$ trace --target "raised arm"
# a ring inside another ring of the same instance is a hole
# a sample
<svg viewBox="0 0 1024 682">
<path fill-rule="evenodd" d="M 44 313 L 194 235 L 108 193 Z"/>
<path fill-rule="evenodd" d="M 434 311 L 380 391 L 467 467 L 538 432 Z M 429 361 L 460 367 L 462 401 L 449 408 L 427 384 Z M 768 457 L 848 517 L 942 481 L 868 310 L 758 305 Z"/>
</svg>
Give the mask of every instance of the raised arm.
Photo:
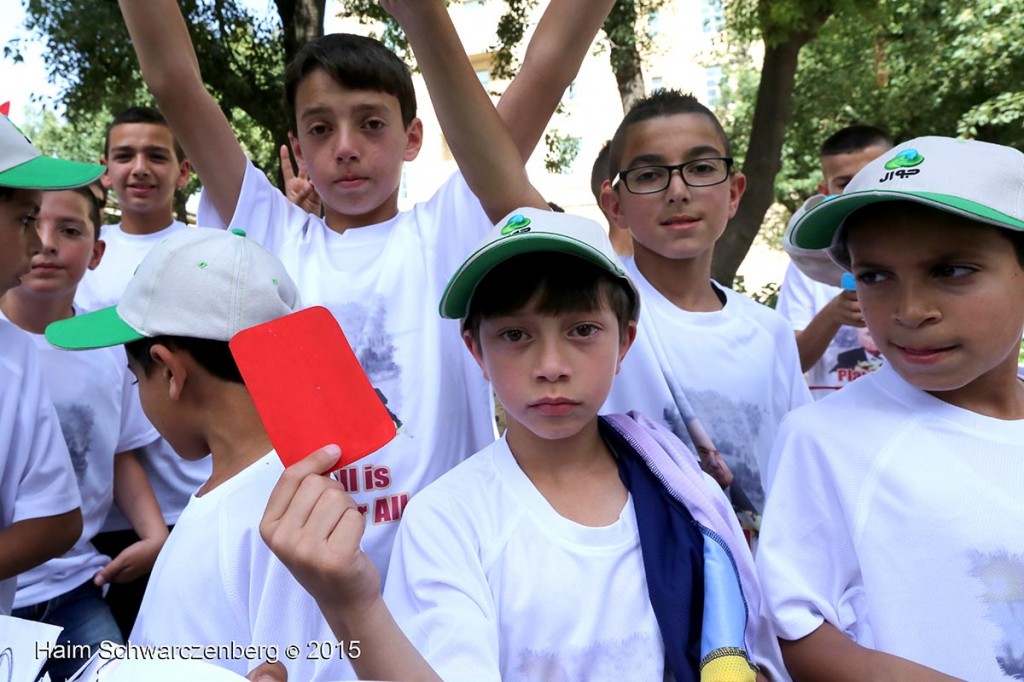
<svg viewBox="0 0 1024 682">
<path fill-rule="evenodd" d="M 414 52 L 430 93 L 432 103 L 449 146 L 469 186 L 480 201 L 489 218 L 496 222 L 518 207 L 548 208 L 546 201 L 528 180 L 520 153 L 472 68 L 442 0 L 381 0 L 381 5 L 399 21 Z"/>
<path fill-rule="evenodd" d="M 407 680 L 411 682 L 434 682 L 440 679 L 401 631 L 381 597 L 379 572 L 360 547 L 365 521 L 354 502 L 337 481 L 321 475 L 338 460 L 341 451 L 332 444 L 287 468 L 270 496 L 260 527 L 261 536 L 272 551 L 316 602 L 336 637 L 343 642 L 359 642 L 360 654 L 349 659 L 361 679 Z"/>
<path fill-rule="evenodd" d="M 245 155 L 224 114 L 204 85 L 192 43 L 183 17 L 175 0 L 119 0 L 119 4 L 143 73 L 144 80 L 154 96 L 174 135 L 184 149 L 219 215 L 226 224 L 230 223 L 239 197 L 246 168 Z"/>
<path fill-rule="evenodd" d="M 521 68 L 497 104 L 497 109 L 525 163 L 533 152 L 566 90 L 575 77 L 597 33 L 616 0 L 551 0 L 548 5 L 529 43 Z"/>
</svg>

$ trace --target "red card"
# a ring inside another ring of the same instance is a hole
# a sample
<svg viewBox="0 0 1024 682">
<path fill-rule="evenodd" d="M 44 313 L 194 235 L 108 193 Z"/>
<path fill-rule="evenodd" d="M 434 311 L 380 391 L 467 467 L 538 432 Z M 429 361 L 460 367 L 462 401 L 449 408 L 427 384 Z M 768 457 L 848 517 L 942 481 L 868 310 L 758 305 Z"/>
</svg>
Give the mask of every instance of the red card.
<svg viewBox="0 0 1024 682">
<path fill-rule="evenodd" d="M 321 447 L 333 443 L 341 446 L 341 458 L 332 470 L 345 466 L 379 449 L 397 435 L 395 423 L 360 365 L 336 320 L 325 307 L 312 307 L 242 331 L 231 339 L 229 346 L 272 443 L 285 466 L 295 463 Z"/>
</svg>

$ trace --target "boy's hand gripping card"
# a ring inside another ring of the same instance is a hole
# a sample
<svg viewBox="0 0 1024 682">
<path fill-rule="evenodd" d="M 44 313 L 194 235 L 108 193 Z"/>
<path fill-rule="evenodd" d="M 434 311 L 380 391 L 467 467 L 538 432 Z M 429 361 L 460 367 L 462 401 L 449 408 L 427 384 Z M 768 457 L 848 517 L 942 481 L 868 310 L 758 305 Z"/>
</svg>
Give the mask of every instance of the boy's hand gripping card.
<svg viewBox="0 0 1024 682">
<path fill-rule="evenodd" d="M 337 444 L 341 449 L 341 458 L 331 471 L 345 466 L 379 449 L 396 436 L 396 428 L 388 410 L 361 367 L 336 320 L 325 307 L 312 307 L 239 332 L 228 343 L 271 441 L 286 467 L 328 444 Z"/>
</svg>

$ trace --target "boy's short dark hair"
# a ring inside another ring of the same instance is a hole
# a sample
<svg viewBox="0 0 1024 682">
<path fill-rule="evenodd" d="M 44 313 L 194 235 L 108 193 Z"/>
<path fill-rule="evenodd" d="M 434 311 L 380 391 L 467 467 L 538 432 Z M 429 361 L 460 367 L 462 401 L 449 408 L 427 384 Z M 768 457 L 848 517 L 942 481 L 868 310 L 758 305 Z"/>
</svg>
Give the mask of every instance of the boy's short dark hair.
<svg viewBox="0 0 1024 682">
<path fill-rule="evenodd" d="M 107 127 L 105 135 L 104 156 L 109 156 L 111 131 L 117 126 L 123 124 L 140 123 L 164 126 L 170 131 L 170 126 L 159 110 L 152 107 L 142 106 L 132 106 L 122 111 L 115 116 Z M 173 146 L 174 152 L 179 163 L 187 159 L 184 151 L 172 133 Z"/>
<path fill-rule="evenodd" d="M 89 218 L 93 226 L 94 236 L 94 241 L 98 241 L 102 224 L 102 211 L 106 203 L 107 195 L 107 190 L 98 181 L 82 187 L 74 188 L 71 190 L 81 195 L 86 198 L 88 202 Z"/>
<path fill-rule="evenodd" d="M 829 249 L 836 261 L 847 267 L 851 264 L 847 240 L 849 228 L 873 222 L 884 215 L 887 219 L 894 214 L 918 214 L 922 212 L 934 214 L 940 213 L 952 216 L 977 227 L 990 227 L 1006 238 L 1012 246 L 1019 264 L 1024 270 L 1024 232 L 998 227 L 973 220 L 969 218 L 911 201 L 892 200 L 869 205 L 852 212 L 845 220 L 836 244 Z"/>
<path fill-rule="evenodd" d="M 822 144 L 820 154 L 823 157 L 857 152 L 870 147 L 878 146 L 888 149 L 893 147 L 895 143 L 893 138 L 887 131 L 873 126 L 861 124 L 855 124 L 844 128 L 832 134 Z"/>
<path fill-rule="evenodd" d="M 724 156 L 731 157 L 731 146 L 725 132 L 715 114 L 692 94 L 673 89 L 657 89 L 649 96 L 636 102 L 625 116 L 617 128 L 610 144 L 608 167 L 609 179 L 622 171 L 622 157 L 629 128 L 638 123 L 654 118 L 685 114 L 695 114 L 707 117 L 713 124 L 723 146 Z"/>
<path fill-rule="evenodd" d="M 15 188 L 8 187 L 4 186 L 0 186 L 0 201 L 6 201 L 10 199 L 13 195 L 16 190 Z"/>
<path fill-rule="evenodd" d="M 602 185 L 605 180 L 610 180 L 612 176 L 609 164 L 609 158 L 611 143 L 610 139 L 604 143 L 594 161 L 591 174 L 590 183 L 592 193 L 596 200 L 599 200 Z"/>
<path fill-rule="evenodd" d="M 416 116 L 416 98 L 409 67 L 383 44 L 372 38 L 346 33 L 334 33 L 310 41 L 299 50 L 286 68 L 284 77 L 286 102 L 293 130 L 296 130 L 295 101 L 298 85 L 312 72 L 320 68 L 346 89 L 378 91 L 395 96 L 399 102 L 404 126 L 408 127 Z"/>
<path fill-rule="evenodd" d="M 243 384 L 244 381 L 229 348 L 229 342 L 178 336 L 155 336 L 141 339 L 124 344 L 126 353 L 142 370 L 148 378 L 155 365 L 149 351 L 155 344 L 163 345 L 171 349 L 185 351 L 195 359 L 198 364 L 213 375 L 223 380 Z"/>
<path fill-rule="evenodd" d="M 557 252 L 532 252 L 514 256 L 494 267 L 479 283 L 470 300 L 468 311 L 462 323 L 463 329 L 479 341 L 479 327 L 482 320 L 512 313 L 522 309 L 539 293 L 538 312 L 551 315 L 567 312 L 579 312 L 598 309 L 605 304 L 617 316 L 620 338 L 626 334 L 630 321 L 636 319 L 637 303 L 624 281 L 579 257 Z"/>
</svg>

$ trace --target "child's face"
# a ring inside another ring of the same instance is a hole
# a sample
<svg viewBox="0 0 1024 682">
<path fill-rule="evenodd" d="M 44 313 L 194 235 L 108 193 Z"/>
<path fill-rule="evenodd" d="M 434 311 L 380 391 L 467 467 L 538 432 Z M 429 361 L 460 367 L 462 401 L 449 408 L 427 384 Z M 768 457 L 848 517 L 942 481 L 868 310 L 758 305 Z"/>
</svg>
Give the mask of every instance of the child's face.
<svg viewBox="0 0 1024 682">
<path fill-rule="evenodd" d="M 37 294 L 49 294 L 58 295 L 73 292 L 88 269 L 93 269 L 99 264 L 105 245 L 96 239 L 94 226 L 90 217 L 90 204 L 88 199 L 77 191 L 65 190 L 44 192 L 38 220 L 38 231 L 42 244 L 42 250 L 31 259 L 31 270 L 21 278 L 21 289 Z"/>
<path fill-rule="evenodd" d="M 725 230 L 728 220 L 734 216 L 745 187 L 745 176 L 736 172 L 720 184 L 702 187 L 689 187 L 683 181 L 680 173 L 673 171 L 669 186 L 661 192 L 641 195 L 630 193 L 620 180 L 614 189 L 607 182 L 602 191 L 602 204 L 618 228 L 629 228 L 633 236 L 635 253 L 641 258 L 644 253 L 671 260 L 693 259 L 703 256 L 709 261 L 713 246 Z M 614 172 L 647 165 L 674 165 L 698 159 L 725 156 L 724 143 L 709 117 L 698 114 L 676 114 L 641 121 L 629 128 L 625 141 L 621 167 Z"/>
<path fill-rule="evenodd" d="M 464 335 L 465 341 L 493 387 L 507 415 L 509 433 L 549 440 L 571 438 L 592 422 L 607 397 L 622 360 L 635 335 L 636 323 L 631 323 L 626 338 L 619 339 L 618 319 L 606 304 L 597 310 L 546 315 L 536 312 L 536 298 L 522 310 L 512 314 L 480 320 L 477 343 L 467 331 Z"/>
<path fill-rule="evenodd" d="M 826 195 L 841 194 L 854 176 L 866 165 L 886 152 L 889 148 L 879 145 L 875 145 L 848 153 L 824 156 L 821 160 L 824 182 L 818 184 L 818 193 Z"/>
<path fill-rule="evenodd" d="M 9 289 L 18 286 L 21 276 L 28 272 L 31 258 L 40 251 L 40 242 L 36 227 L 42 193 L 38 191 L 17 189 L 8 198 L 0 198 L 0 296 Z"/>
<path fill-rule="evenodd" d="M 355 90 L 344 87 L 322 70 L 314 70 L 297 86 L 295 101 L 297 132 L 290 137 L 299 167 L 307 171 L 325 206 L 328 221 L 331 225 L 358 226 L 373 224 L 393 218 L 397 210 L 397 200 L 403 162 L 413 160 L 418 154 L 422 138 L 422 124 L 415 118 L 407 129 L 403 124 L 400 103 L 394 95 L 372 90 Z"/>
<path fill-rule="evenodd" d="M 953 404 L 971 409 L 984 399 L 993 400 L 996 387 L 1015 387 L 1021 334 L 1024 323 L 1024 273 L 1008 240 L 994 228 L 970 223 L 965 219 L 936 210 L 898 211 L 889 219 L 853 222 L 847 240 L 860 303 L 873 340 L 897 372 L 911 384 Z"/>
<path fill-rule="evenodd" d="M 174 193 L 176 189 L 184 189 L 188 182 L 190 173 L 189 163 L 178 159 L 175 152 L 173 139 L 170 129 L 163 125 L 148 123 L 123 123 L 113 127 L 110 132 L 108 155 L 100 161 L 107 167 L 102 179 L 105 187 L 114 191 L 117 195 L 122 212 L 137 215 L 165 214 L 168 219 L 172 216 Z"/>
</svg>

